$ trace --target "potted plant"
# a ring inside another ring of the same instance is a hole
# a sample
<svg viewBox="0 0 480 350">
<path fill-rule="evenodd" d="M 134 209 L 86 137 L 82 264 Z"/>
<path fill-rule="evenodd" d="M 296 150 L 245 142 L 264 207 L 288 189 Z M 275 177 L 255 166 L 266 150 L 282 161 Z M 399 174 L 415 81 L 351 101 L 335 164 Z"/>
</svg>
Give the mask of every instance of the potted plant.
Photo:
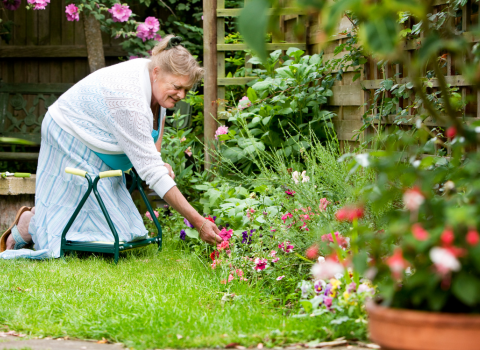
<svg viewBox="0 0 480 350">
<path fill-rule="evenodd" d="M 369 219 L 360 221 L 354 231 L 362 232 L 352 239 L 352 261 L 356 272 L 372 280 L 380 294 L 367 304 L 371 340 L 388 349 L 479 349 L 480 328 L 480 157 L 473 145 L 476 141 L 476 132 L 480 125 L 476 122 L 469 126 L 463 125 L 462 135 L 458 135 L 454 126 L 446 130 L 446 142 L 441 141 L 442 133 L 432 140 L 431 131 L 419 123 L 415 132 L 399 132 L 387 135 L 387 149 L 355 157 L 355 162 L 375 170 L 378 180 L 364 189 L 364 202 L 368 204 Z M 436 155 L 432 154 L 434 143 L 441 142 L 441 151 Z"/>
</svg>

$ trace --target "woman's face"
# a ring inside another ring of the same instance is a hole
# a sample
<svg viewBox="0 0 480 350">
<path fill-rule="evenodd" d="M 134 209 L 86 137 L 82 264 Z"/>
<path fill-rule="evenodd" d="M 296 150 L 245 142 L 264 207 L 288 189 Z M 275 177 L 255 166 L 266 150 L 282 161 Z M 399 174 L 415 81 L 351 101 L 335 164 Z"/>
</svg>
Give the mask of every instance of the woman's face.
<svg viewBox="0 0 480 350">
<path fill-rule="evenodd" d="M 190 80 L 188 76 L 179 76 L 167 73 L 160 72 L 157 66 L 152 71 L 151 77 L 152 91 L 152 107 L 158 103 L 161 107 L 168 108 L 174 107 L 176 103 L 185 97 L 190 88 L 188 84 Z"/>
</svg>

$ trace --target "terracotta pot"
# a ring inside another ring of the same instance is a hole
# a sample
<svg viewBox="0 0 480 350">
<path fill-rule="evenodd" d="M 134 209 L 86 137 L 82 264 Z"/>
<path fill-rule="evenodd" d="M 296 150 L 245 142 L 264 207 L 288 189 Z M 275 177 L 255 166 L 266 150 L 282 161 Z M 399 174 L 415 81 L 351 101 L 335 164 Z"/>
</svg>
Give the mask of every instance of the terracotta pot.
<svg viewBox="0 0 480 350">
<path fill-rule="evenodd" d="M 369 317 L 369 330 L 371 340 L 385 349 L 412 350 L 480 350 L 480 315 L 440 313 L 388 308 L 371 301 L 366 304 Z"/>
</svg>

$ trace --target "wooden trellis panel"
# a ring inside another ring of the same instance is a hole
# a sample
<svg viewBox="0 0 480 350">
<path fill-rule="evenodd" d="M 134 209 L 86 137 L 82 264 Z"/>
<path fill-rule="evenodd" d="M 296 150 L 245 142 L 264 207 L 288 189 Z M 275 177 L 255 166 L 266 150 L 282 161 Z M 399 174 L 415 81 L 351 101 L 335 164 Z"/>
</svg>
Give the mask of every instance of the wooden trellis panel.
<svg viewBox="0 0 480 350">
<path fill-rule="evenodd" d="M 225 74 L 225 53 L 228 51 L 242 51 L 248 48 L 246 44 L 225 44 L 225 17 L 238 17 L 242 9 L 233 9 L 225 8 L 225 0 L 217 0 L 217 7 L 216 11 L 217 21 L 217 43 L 216 47 L 217 55 L 217 101 L 221 101 L 225 99 L 225 86 L 230 85 L 244 85 L 256 77 L 243 77 L 227 78 Z M 285 30 L 287 21 L 303 21 L 307 11 L 292 6 L 290 2 L 282 1 L 284 6 L 281 10 L 276 10 L 275 14 L 278 19 L 279 25 L 282 30 L 280 35 L 274 36 L 271 43 L 267 43 L 266 47 L 268 51 L 280 50 L 286 50 L 291 47 L 296 47 L 305 50 L 307 49 L 306 38 L 299 43 L 296 37 L 292 35 L 288 36 Z M 218 103 L 218 110 L 224 110 L 223 103 Z M 251 68 L 251 65 L 247 63 L 248 57 L 246 59 L 245 68 Z M 273 9 L 270 9 L 268 14 L 273 16 Z M 244 0 L 245 4 L 250 0 Z"/>
<path fill-rule="evenodd" d="M 390 78 L 399 73 L 397 80 L 401 84 L 409 81 L 407 68 L 398 64 L 392 64 L 387 66 L 383 73 L 377 66 L 378 62 L 370 57 L 362 71 L 362 76 L 356 82 L 352 82 L 352 73 L 345 73 L 342 81 L 336 82 L 333 88 L 334 94 L 329 102 L 330 109 L 338 114 L 334 121 L 338 138 L 344 146 L 355 146 L 357 142 L 352 142 L 352 137 L 357 134 L 354 132 L 363 126 L 363 115 L 366 111 L 376 89 L 378 89 L 383 78 Z M 457 70 L 450 55 L 446 55 L 447 65 L 445 72 L 447 83 L 459 87 L 464 98 L 469 92 L 477 97 L 472 101 L 468 101 L 465 111 L 468 120 L 474 120 L 480 116 L 480 92 L 472 90 L 471 86 Z M 479 38 L 475 38 L 471 32 L 474 26 L 478 26 L 478 13 L 472 14 L 472 1 L 470 0 L 462 9 L 461 23 L 462 27 L 462 35 L 472 42 L 478 42 Z M 318 19 L 312 22 L 309 28 L 309 53 L 320 53 L 322 49 L 320 45 L 321 32 L 318 28 Z M 346 54 L 346 51 L 333 56 L 334 49 L 347 38 L 343 35 L 338 35 L 329 39 L 330 43 L 324 50 L 324 58 L 329 59 L 334 57 L 339 58 Z M 340 33 L 351 29 L 351 22 L 345 17 L 340 23 L 336 32 Z M 405 44 L 404 51 L 411 52 L 417 49 L 417 42 L 422 40 L 421 38 L 413 43 Z M 395 115 L 390 115 L 380 123 L 387 126 L 394 124 Z M 430 118 L 425 121 L 428 126 L 435 126 L 439 125 Z M 444 6 L 448 0 L 436 0 L 435 6 Z M 433 79 L 433 88 L 438 87 L 438 83 Z M 405 106 L 411 101 L 405 101 Z"/>
</svg>

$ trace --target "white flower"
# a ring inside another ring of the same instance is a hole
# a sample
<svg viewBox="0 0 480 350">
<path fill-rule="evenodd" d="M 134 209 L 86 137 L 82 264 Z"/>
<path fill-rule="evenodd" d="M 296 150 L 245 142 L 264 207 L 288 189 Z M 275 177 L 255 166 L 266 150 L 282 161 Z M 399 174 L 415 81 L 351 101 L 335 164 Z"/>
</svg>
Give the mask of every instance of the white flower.
<svg viewBox="0 0 480 350">
<path fill-rule="evenodd" d="M 429 254 L 430 258 L 440 273 L 447 273 L 451 271 L 459 271 L 461 267 L 460 263 L 452 253 L 448 249 L 437 247 L 431 249 Z"/>
<path fill-rule="evenodd" d="M 310 179 L 309 176 L 306 175 L 306 171 L 303 171 L 301 175 L 302 177 L 302 182 L 304 183 L 309 182 Z"/>
<path fill-rule="evenodd" d="M 341 275 L 344 271 L 344 267 L 340 264 L 330 259 L 326 259 L 323 263 L 318 263 L 314 264 L 311 270 L 312 274 L 316 280 L 327 280 L 331 278 L 340 273 Z"/>
<path fill-rule="evenodd" d="M 296 185 L 297 184 L 299 183 L 299 179 L 300 173 L 298 171 L 294 171 L 292 174 L 292 178 Z"/>
<path fill-rule="evenodd" d="M 366 154 L 360 154 L 355 156 L 355 159 L 357 163 L 363 167 L 368 167 L 370 163 L 368 157 L 369 157 L 368 153 L 364 153 Z"/>
<path fill-rule="evenodd" d="M 344 274 L 342 273 L 336 273 L 334 277 L 336 278 L 334 279 L 341 280 L 339 279 L 343 278 Z"/>
<path fill-rule="evenodd" d="M 414 188 L 406 190 L 403 196 L 403 200 L 407 209 L 411 211 L 417 211 L 421 204 L 423 204 L 425 200 L 425 198 L 421 192 L 417 187 L 414 187 Z"/>
<path fill-rule="evenodd" d="M 324 263 L 325 262 L 325 258 L 323 256 L 319 256 L 318 259 L 318 263 Z"/>
</svg>

